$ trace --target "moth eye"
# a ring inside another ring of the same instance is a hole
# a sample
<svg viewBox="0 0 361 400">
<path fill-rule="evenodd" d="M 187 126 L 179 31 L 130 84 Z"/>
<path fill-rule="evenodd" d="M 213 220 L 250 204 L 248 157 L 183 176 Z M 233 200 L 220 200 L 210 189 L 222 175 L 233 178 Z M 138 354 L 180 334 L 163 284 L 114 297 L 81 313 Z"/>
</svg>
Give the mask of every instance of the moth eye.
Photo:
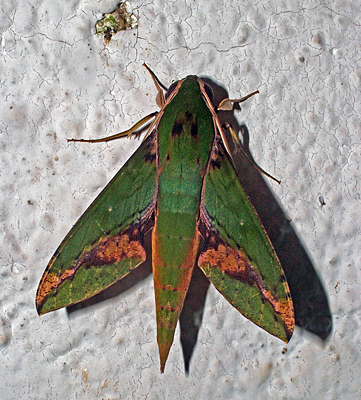
<svg viewBox="0 0 361 400">
<path fill-rule="evenodd" d="M 204 86 L 206 93 L 212 103 L 214 95 L 213 92 L 212 88 L 205 82 L 204 81 Z"/>
<path fill-rule="evenodd" d="M 168 89 L 167 93 L 166 91 L 165 99 L 167 99 L 175 89 L 178 83 L 178 81 L 174 82 L 173 82 Z"/>
</svg>

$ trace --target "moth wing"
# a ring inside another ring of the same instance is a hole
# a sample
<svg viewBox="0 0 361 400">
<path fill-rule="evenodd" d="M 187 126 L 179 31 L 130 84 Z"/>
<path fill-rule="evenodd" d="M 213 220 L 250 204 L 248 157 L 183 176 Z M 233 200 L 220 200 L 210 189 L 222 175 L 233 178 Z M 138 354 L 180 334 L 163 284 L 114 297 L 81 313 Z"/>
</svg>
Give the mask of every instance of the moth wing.
<svg viewBox="0 0 361 400">
<path fill-rule="evenodd" d="M 294 311 L 289 289 L 285 276 L 274 249 L 266 232 L 254 208 L 240 183 L 232 162 L 219 137 L 212 151 L 209 168 L 205 176 L 201 208 L 201 221 L 200 230 L 206 240 L 198 261 L 199 266 L 221 294 L 239 311 L 248 319 L 275 336 L 287 342 L 292 335 L 294 328 Z"/>
<path fill-rule="evenodd" d="M 146 256 L 143 244 L 143 235 L 154 225 L 154 217 L 153 213 L 156 195 L 156 136 L 154 131 L 141 145 L 128 161 L 98 196 L 79 219 L 67 235 L 51 259 L 41 279 L 36 296 L 36 304 L 39 315 L 82 301 L 95 295 L 123 277 L 145 260 Z"/>
</svg>

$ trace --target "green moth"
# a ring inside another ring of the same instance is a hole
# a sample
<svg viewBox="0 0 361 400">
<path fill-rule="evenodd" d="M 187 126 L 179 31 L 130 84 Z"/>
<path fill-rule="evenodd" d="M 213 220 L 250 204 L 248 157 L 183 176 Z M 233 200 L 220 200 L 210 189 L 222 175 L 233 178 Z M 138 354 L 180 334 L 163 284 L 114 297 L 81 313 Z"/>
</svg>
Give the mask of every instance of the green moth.
<svg viewBox="0 0 361 400">
<path fill-rule="evenodd" d="M 250 96 L 237 100 L 224 99 L 217 108 L 212 105 L 212 89 L 197 76 L 189 76 L 170 86 L 165 100 L 159 81 L 147 66 L 157 87 L 160 111 L 147 116 L 129 130 L 98 141 L 110 140 L 134 133 L 140 126 L 154 117 L 145 140 L 133 155 L 84 213 L 67 235 L 51 259 L 41 279 L 36 296 L 36 304 L 39 315 L 82 301 L 100 292 L 122 278 L 146 259 L 143 241 L 146 233 L 152 229 L 152 265 L 154 281 L 158 342 L 161 370 L 163 372 L 192 275 L 196 264 L 225 298 L 247 318 L 276 337 L 288 342 L 294 330 L 294 311 L 289 289 L 283 271 L 273 247 L 237 176 L 217 114 L 217 110 L 232 109 L 232 103 L 242 101 Z"/>
</svg>

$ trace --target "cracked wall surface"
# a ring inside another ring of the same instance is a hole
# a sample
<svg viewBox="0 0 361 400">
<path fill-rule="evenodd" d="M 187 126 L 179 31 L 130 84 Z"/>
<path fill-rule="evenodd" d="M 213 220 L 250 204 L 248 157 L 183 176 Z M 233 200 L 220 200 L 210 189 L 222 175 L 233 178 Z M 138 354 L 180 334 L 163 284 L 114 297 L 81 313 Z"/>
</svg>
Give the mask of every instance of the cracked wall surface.
<svg viewBox="0 0 361 400">
<path fill-rule="evenodd" d="M 361 70 L 360 66 L 361 10 L 350 1 L 321 3 L 314 1 L 164 1 L 130 1 L 130 6 L 139 22 L 138 29 L 117 32 L 105 48 L 102 36 L 95 36 L 95 22 L 115 8 L 117 1 L 49 1 L 18 2 L 9 0 L 0 5 L 0 94 L 0 180 L 2 200 L 0 262 L 0 391 L 2 399 L 117 399 L 241 399 L 353 399 L 360 395 L 360 282 L 361 234 L 360 230 Z M 305 286 L 294 284 L 299 306 L 297 329 L 287 346 L 246 320 L 211 287 L 207 293 L 203 316 L 190 363 L 189 375 L 185 375 L 179 328 L 163 376 L 159 371 L 153 281 L 148 267 L 134 281 L 128 280 L 117 295 L 80 310 L 60 310 L 38 318 L 35 307 L 35 293 L 43 271 L 60 242 L 85 209 L 141 143 L 139 137 L 102 144 L 68 143 L 66 138 L 90 138 L 107 136 L 128 128 L 144 116 L 158 109 L 155 103 L 156 89 L 142 62 L 146 62 L 165 85 L 191 74 L 207 78 L 236 98 L 257 90 L 261 91 L 228 115 L 241 133 L 247 133 L 245 141 L 258 165 L 282 181 L 280 185 L 261 176 L 261 189 L 244 178 L 251 198 L 274 236 L 292 277 L 298 271 Z M 312 297 L 312 286 L 317 276 L 327 300 L 320 310 L 318 296 Z M 304 261 L 315 274 L 305 277 Z M 332 324 L 325 316 L 327 307 L 332 316 Z M 266 197 L 272 196 L 275 212 Z"/>
</svg>

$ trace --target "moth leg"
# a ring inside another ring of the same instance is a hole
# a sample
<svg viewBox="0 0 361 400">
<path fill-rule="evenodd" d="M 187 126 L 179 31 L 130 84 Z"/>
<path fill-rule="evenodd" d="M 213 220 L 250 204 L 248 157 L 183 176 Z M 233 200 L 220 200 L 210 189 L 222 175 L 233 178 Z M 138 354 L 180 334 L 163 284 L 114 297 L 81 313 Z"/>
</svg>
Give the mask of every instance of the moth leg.
<svg viewBox="0 0 361 400">
<path fill-rule="evenodd" d="M 226 123 L 222 125 L 222 128 L 226 131 L 228 130 L 231 134 L 232 141 L 234 145 L 237 150 L 240 149 L 241 149 L 242 152 L 242 146 L 236 131 L 233 126 L 229 123 Z"/>
<path fill-rule="evenodd" d="M 144 63 L 143 62 L 143 66 L 147 69 L 151 76 L 156 87 L 158 92 L 156 98 L 156 104 L 161 108 L 164 106 L 165 102 L 163 90 L 167 91 L 168 90 L 160 81 L 152 70 Z"/>
<path fill-rule="evenodd" d="M 228 123 L 223 126 L 224 130 L 229 130 L 231 134 L 232 140 L 236 148 L 239 149 L 242 153 L 260 173 L 261 173 L 280 184 L 280 181 L 275 178 L 260 167 L 255 162 L 244 150 L 240 143 L 239 138 L 235 130 L 231 124 Z M 231 99 L 227 98 L 221 101 L 217 108 L 217 111 L 232 111 L 234 103 L 240 103 L 246 100 L 254 95 L 260 92 L 257 90 L 239 99 Z M 225 137 L 222 135 L 224 142 L 226 142 Z M 226 146 L 227 151 L 229 152 L 228 146 Z"/>
<path fill-rule="evenodd" d="M 125 136 L 130 137 L 142 126 L 148 122 L 148 121 L 157 116 L 158 112 L 154 112 L 144 117 L 129 129 L 107 137 L 95 139 L 67 139 L 68 142 L 84 142 L 91 143 L 106 142 L 120 138 Z M 161 108 L 165 105 L 165 100 L 163 90 L 168 90 L 159 80 L 152 70 L 144 63 L 143 66 L 147 69 L 151 76 L 154 82 L 158 92 L 156 98 L 156 104 Z M 148 137 L 154 125 L 154 121 L 150 127 L 144 139 Z"/>
<path fill-rule="evenodd" d="M 235 129 L 234 128 L 230 123 L 226 123 L 221 127 L 225 130 L 229 130 L 231 134 L 232 140 L 235 147 L 241 151 L 241 152 L 250 162 L 259 172 L 265 175 L 279 184 L 281 183 L 281 181 L 277 179 L 262 169 L 245 151 L 242 146 L 238 136 Z M 250 96 L 253 94 L 249 95 Z"/>
<path fill-rule="evenodd" d="M 231 111 L 233 108 L 233 104 L 236 103 L 240 103 L 246 100 L 254 95 L 259 93 L 258 89 L 250 94 L 247 95 L 239 99 L 231 99 L 227 98 L 221 101 L 217 108 L 217 111 Z"/>
<path fill-rule="evenodd" d="M 154 112 L 144 117 L 129 129 L 119 133 L 112 135 L 108 137 L 96 139 L 67 139 L 68 142 L 84 142 L 93 143 L 102 142 L 106 142 L 126 136 L 129 137 L 135 133 L 141 126 L 145 124 L 151 119 L 155 117 L 158 113 L 159 112 Z"/>
</svg>

